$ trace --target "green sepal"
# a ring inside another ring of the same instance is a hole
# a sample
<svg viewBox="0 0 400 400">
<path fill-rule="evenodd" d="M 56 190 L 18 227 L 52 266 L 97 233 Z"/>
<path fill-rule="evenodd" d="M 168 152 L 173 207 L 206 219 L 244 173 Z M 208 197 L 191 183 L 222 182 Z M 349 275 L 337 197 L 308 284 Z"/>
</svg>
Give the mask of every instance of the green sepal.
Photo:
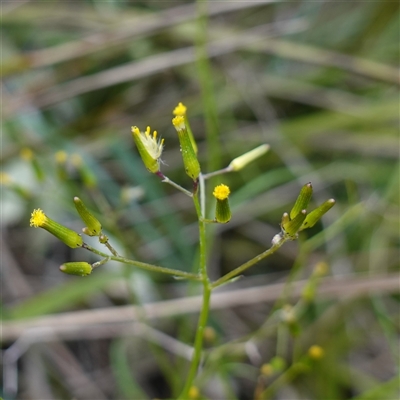
<svg viewBox="0 0 400 400">
<path fill-rule="evenodd" d="M 230 221 L 231 217 L 231 212 L 228 198 L 221 200 L 217 199 L 216 205 L 215 216 L 215 220 L 219 223 L 226 223 Z"/>
<path fill-rule="evenodd" d="M 71 248 L 77 248 L 82 246 L 83 242 L 82 238 L 79 234 L 72 230 L 54 221 L 49 218 L 48 217 L 46 221 L 43 225 L 42 228 L 46 230 L 55 236 L 64 243 Z"/>
<path fill-rule="evenodd" d="M 185 124 L 192 146 L 194 151 L 197 156 L 198 151 L 198 147 L 196 142 L 192 131 L 190 126 L 189 121 L 186 115 L 184 116 Z"/>
<path fill-rule="evenodd" d="M 144 164 L 148 171 L 152 173 L 157 173 L 159 170 L 159 161 L 151 156 L 144 144 L 141 137 L 141 133 L 136 133 L 132 131 L 132 135 L 137 148 Z"/>
<path fill-rule="evenodd" d="M 290 221 L 283 224 L 282 223 L 282 228 L 285 234 L 286 234 L 293 238 L 296 238 L 297 233 L 302 225 L 305 219 L 307 214 L 306 210 L 303 209 L 300 213 L 297 214 L 295 218 L 290 220 Z"/>
<path fill-rule="evenodd" d="M 289 215 L 291 220 L 292 220 L 303 210 L 307 209 L 309 203 L 313 192 L 312 185 L 310 182 L 303 186 L 297 199 Z"/>
<path fill-rule="evenodd" d="M 69 262 L 62 264 L 59 268 L 61 271 L 67 274 L 81 276 L 86 276 L 91 274 L 93 268 L 92 267 L 89 263 L 85 262 Z"/>
<path fill-rule="evenodd" d="M 321 217 L 333 207 L 335 203 L 335 199 L 329 199 L 322 204 L 314 210 L 308 214 L 301 226 L 299 230 L 299 231 L 313 227 L 321 218 Z"/>
<path fill-rule="evenodd" d="M 200 173 L 200 165 L 195 152 L 192 145 L 192 142 L 186 128 L 178 131 L 178 136 L 180 144 L 183 161 L 186 173 L 190 177 L 195 181 L 196 181 Z"/>
<path fill-rule="evenodd" d="M 86 225 L 86 228 L 83 229 L 83 231 L 86 235 L 93 236 L 97 236 L 101 234 L 102 227 L 99 221 L 91 214 L 82 201 L 79 197 L 74 197 L 73 201 L 78 212 L 81 218 Z"/>
</svg>

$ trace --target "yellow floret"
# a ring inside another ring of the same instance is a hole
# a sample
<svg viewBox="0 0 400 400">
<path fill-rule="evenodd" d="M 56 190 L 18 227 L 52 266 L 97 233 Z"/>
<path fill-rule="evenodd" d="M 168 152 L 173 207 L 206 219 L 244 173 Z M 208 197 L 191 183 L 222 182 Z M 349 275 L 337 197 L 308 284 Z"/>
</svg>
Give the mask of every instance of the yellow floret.
<svg viewBox="0 0 400 400">
<path fill-rule="evenodd" d="M 47 221 L 47 217 L 41 209 L 35 209 L 32 213 L 31 215 L 30 224 L 31 227 L 36 227 L 34 228 L 42 227 L 45 223 Z"/>
<path fill-rule="evenodd" d="M 177 130 L 184 130 L 185 128 L 184 116 L 178 115 L 172 119 L 172 122 L 174 126 Z"/>
<path fill-rule="evenodd" d="M 218 200 L 224 200 L 229 197 L 230 191 L 229 187 L 223 184 L 219 184 L 221 185 L 216 186 L 213 192 L 214 197 Z"/>
<path fill-rule="evenodd" d="M 179 101 L 178 107 L 177 105 L 173 111 L 173 114 L 177 116 L 182 116 L 186 115 L 186 113 L 187 107 L 185 106 L 180 102 Z"/>
</svg>

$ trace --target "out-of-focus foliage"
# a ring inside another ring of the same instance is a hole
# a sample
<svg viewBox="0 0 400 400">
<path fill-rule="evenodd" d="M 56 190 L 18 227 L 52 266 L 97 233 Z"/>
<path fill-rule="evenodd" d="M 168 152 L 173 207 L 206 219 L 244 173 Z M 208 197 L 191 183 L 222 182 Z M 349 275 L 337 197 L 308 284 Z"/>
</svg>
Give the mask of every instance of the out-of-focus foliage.
<svg viewBox="0 0 400 400">
<path fill-rule="evenodd" d="M 57 267 L 65 262 L 98 260 L 82 249 L 71 250 L 43 231 L 29 229 L 30 212 L 37 207 L 70 228 L 80 232 L 82 225 L 74 209 L 73 196 L 79 196 L 97 217 L 115 247 L 127 257 L 187 271 L 197 269 L 195 212 L 189 199 L 147 172 L 133 143 L 130 126 L 152 126 L 165 140 L 162 171 L 186 188 L 192 184 L 183 171 L 177 134 L 171 123 L 173 109 L 181 100 L 188 108 L 188 116 L 197 141 L 203 173 L 227 166 L 232 159 L 266 142 L 271 146 L 269 153 L 242 170 L 226 175 L 223 182 L 231 187 L 232 221 L 214 231 L 208 268 L 214 280 L 270 246 L 271 238 L 278 232 L 282 212 L 288 212 L 303 184 L 312 181 L 316 207 L 329 197 L 338 201 L 322 222 L 301 234 L 299 243 L 291 243 L 247 273 L 248 277 L 233 284 L 236 288 L 271 284 L 288 279 L 308 279 L 319 260 L 328 263 L 333 280 L 370 276 L 398 278 L 399 242 L 399 97 L 399 11 L 398 2 L 278 2 L 209 2 L 207 15 L 200 20 L 196 14 L 202 7 L 192 2 L 55 1 L 49 2 L 9 2 L 2 5 L 2 124 L 1 249 L 3 292 L 3 316 L 9 324 L 64 311 L 92 310 L 133 304 L 145 304 L 198 293 L 197 286 L 115 264 L 103 266 L 85 278 L 62 275 Z M 336 293 L 335 298 L 322 299 L 311 290 L 299 304 L 289 288 L 274 309 L 297 303 L 297 322 L 268 326 L 273 302 L 212 311 L 210 323 L 215 332 L 197 385 L 203 398 L 350 399 L 395 399 L 399 385 L 397 376 L 398 299 L 381 286 L 381 294 L 365 294 L 351 300 L 344 300 L 351 292 Z M 9 348 L 18 335 L 4 340 L 4 398 L 45 399 L 168 398 L 179 394 L 186 373 L 185 346 L 192 344 L 196 315 L 175 312 L 129 332 L 128 324 L 110 331 L 106 322 L 81 331 L 79 321 L 58 341 L 32 331 Z M 278 355 L 288 364 L 267 377 L 260 376 L 260 367 Z M 307 350 L 316 343 L 325 350 L 321 360 L 310 359 Z M 233 340 L 248 344 L 235 353 Z M 10 377 L 16 367 L 18 386 Z M 207 42 L 207 57 L 200 44 Z M 15 354 L 22 358 L 17 368 Z"/>
</svg>

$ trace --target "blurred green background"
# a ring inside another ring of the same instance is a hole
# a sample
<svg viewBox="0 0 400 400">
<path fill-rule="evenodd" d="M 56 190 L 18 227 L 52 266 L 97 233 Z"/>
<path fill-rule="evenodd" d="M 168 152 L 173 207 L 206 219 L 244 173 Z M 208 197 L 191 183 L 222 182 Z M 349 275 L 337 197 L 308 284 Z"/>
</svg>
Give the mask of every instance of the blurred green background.
<svg viewBox="0 0 400 400">
<path fill-rule="evenodd" d="M 395 400 L 399 393 L 398 369 L 399 303 L 399 6 L 398 2 L 220 1 L 205 2 L 177 1 L 52 1 L 2 2 L 2 35 L 1 250 L 3 338 L 3 398 L 8 399 L 122 399 L 175 398 L 187 372 L 187 355 L 194 336 L 197 313 L 184 311 L 185 296 L 200 294 L 198 286 L 110 262 L 86 278 L 63 275 L 57 268 L 65 261 L 98 261 L 92 253 L 70 249 L 43 230 L 29 228 L 30 212 L 40 207 L 52 218 L 79 232 L 82 227 L 71 200 L 78 194 L 100 220 L 113 245 L 127 257 L 172 268 L 197 271 L 197 218 L 191 200 L 146 171 L 132 141 L 130 126 L 152 127 L 165 139 L 163 173 L 189 190 L 191 184 L 183 169 L 177 136 L 171 123 L 173 107 L 183 101 L 196 139 L 203 173 L 225 167 L 234 158 L 263 143 L 272 145 L 269 153 L 239 172 L 215 178 L 207 187 L 210 211 L 213 184 L 224 183 L 230 185 L 233 217 L 229 224 L 210 230 L 208 272 L 214 280 L 267 248 L 278 230 L 282 213 L 289 210 L 303 184 L 313 182 L 315 205 L 333 196 L 338 202 L 318 226 L 301 234 L 299 240 L 287 245 L 246 273 L 246 277 L 223 290 L 263 287 L 267 290 L 288 280 L 307 280 L 318 262 L 329 264 L 329 275 L 321 284 L 325 290 L 302 306 L 295 335 L 280 324 L 268 327 L 269 317 L 284 304 L 297 304 L 299 293 L 289 285 L 283 297 L 279 293 L 262 302 L 229 304 L 211 312 L 210 325 L 214 330 L 198 385 L 201 399 L 255 399 L 259 388 L 273 387 L 266 398 L 334 400 L 347 399 Z M 147 322 L 144 315 L 136 315 L 143 325 L 109 319 L 96 320 L 95 310 L 111 310 L 116 317 L 125 305 L 158 304 L 180 297 L 177 307 Z M 326 355 L 299 373 L 260 378 L 259 367 L 278 355 L 284 358 L 289 369 L 315 344 L 322 346 Z M 44 316 L 67 312 L 71 319 L 55 334 Z M 90 311 L 84 324 L 73 318 L 82 310 Z M 364 290 L 355 289 L 359 280 L 365 283 Z M 32 317 L 33 325 L 20 325 Z"/>
</svg>

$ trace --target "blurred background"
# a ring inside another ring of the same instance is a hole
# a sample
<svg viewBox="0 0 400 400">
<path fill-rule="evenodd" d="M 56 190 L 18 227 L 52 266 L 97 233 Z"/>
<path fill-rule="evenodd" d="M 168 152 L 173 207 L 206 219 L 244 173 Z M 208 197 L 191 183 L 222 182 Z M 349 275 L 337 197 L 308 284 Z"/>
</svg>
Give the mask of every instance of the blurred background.
<svg viewBox="0 0 400 400">
<path fill-rule="evenodd" d="M 165 140 L 162 173 L 190 190 L 191 183 L 183 169 L 177 136 L 171 122 L 173 108 L 181 101 L 188 107 L 188 115 L 198 146 L 203 173 L 226 167 L 232 159 L 263 143 L 271 144 L 271 151 L 241 171 L 214 178 L 207 186 L 208 208 L 212 212 L 212 186 L 222 182 L 230 186 L 233 217 L 229 224 L 210 229 L 208 271 L 214 280 L 268 248 L 279 227 L 282 212 L 289 211 L 302 185 L 311 181 L 314 189 L 313 207 L 332 197 L 338 202 L 320 223 L 247 272 L 246 277 L 216 292 L 207 332 L 204 365 L 191 398 L 218 399 L 312 399 L 321 400 L 360 399 L 393 400 L 399 395 L 398 367 L 399 309 L 399 45 L 399 6 L 397 2 L 278 1 L 204 2 L 180 1 L 34 1 L 2 2 L 2 47 L 1 238 L 3 399 L 122 399 L 177 398 L 186 374 L 198 316 L 198 285 L 114 263 L 105 264 L 85 278 L 63 275 L 57 267 L 67 261 L 97 262 L 100 258 L 82 249 L 72 250 L 43 230 L 29 228 L 30 213 L 41 207 L 48 216 L 79 232 L 82 226 L 71 199 L 78 195 L 100 220 L 115 249 L 133 259 L 187 271 L 197 271 L 197 218 L 190 199 L 145 170 L 134 145 L 129 128 L 152 126 Z M 318 344 L 325 354 L 319 360 L 310 359 L 308 348 Z M 294 319 L 277 317 L 283 308 L 287 314 L 294 310 Z M 87 242 L 99 248 L 94 239 Z"/>
</svg>

